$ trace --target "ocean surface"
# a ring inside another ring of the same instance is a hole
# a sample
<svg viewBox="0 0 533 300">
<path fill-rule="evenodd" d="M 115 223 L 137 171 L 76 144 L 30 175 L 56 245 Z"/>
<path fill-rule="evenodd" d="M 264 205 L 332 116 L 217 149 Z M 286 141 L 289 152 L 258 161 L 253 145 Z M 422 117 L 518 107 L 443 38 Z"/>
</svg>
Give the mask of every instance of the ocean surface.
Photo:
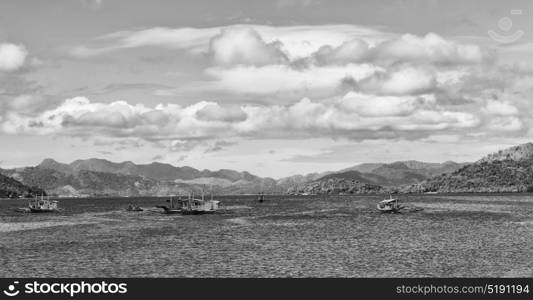
<svg viewBox="0 0 533 300">
<path fill-rule="evenodd" d="M 212 215 L 163 215 L 153 206 L 165 204 L 165 198 L 155 198 L 59 199 L 62 212 L 49 214 L 18 213 L 13 209 L 26 206 L 25 200 L 0 200 L 0 277 L 273 277 L 477 277 L 481 276 L 516 277 L 533 276 L 533 194 L 516 194 L 512 195 L 436 195 L 400 196 L 407 205 L 424 209 L 417 212 L 410 211 L 400 214 L 381 214 L 374 208 L 381 196 L 269 196 L 260 204 L 253 196 L 217 197 L 221 202 L 221 211 Z M 129 202 L 146 209 L 142 212 L 126 212 Z"/>
</svg>

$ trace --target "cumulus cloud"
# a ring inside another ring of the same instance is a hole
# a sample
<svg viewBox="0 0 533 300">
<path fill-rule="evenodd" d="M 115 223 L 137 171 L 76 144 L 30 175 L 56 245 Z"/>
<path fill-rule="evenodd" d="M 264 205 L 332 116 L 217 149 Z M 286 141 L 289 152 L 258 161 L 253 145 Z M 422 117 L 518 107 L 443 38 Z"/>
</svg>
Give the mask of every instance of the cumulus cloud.
<svg viewBox="0 0 533 300">
<path fill-rule="evenodd" d="M 193 53 L 209 53 L 216 64 L 243 64 L 260 65 L 290 63 L 303 59 L 319 64 L 343 64 L 357 62 L 369 62 L 387 65 L 397 62 L 422 62 L 442 64 L 476 64 L 492 59 L 493 54 L 477 45 L 460 43 L 440 36 L 434 33 L 429 33 L 424 36 L 408 34 L 400 36 L 368 27 L 353 25 L 278 26 L 271 26 L 247 24 L 238 24 L 233 26 L 202 28 L 169 28 L 161 27 L 132 31 L 120 31 L 97 38 L 90 45 L 79 45 L 70 49 L 73 56 L 86 56 L 97 55 L 120 49 L 153 46 L 187 50 Z"/>
<path fill-rule="evenodd" d="M 23 66 L 25 61 L 28 54 L 27 50 L 24 46 L 6 43 L 0 43 L 0 71 L 12 71 L 18 69 Z"/>
<path fill-rule="evenodd" d="M 230 122 L 241 121 L 246 119 L 246 115 L 240 107 L 236 106 L 226 107 L 222 107 L 216 103 L 210 103 L 197 111 L 197 115 L 200 120 L 211 121 L 217 121 Z"/>
<path fill-rule="evenodd" d="M 338 46 L 324 45 L 317 50 L 313 55 L 314 61 L 319 64 L 340 64 L 352 62 L 369 62 L 381 65 L 391 65 L 395 63 L 402 62 L 430 63 L 448 65 L 479 64 L 492 59 L 494 55 L 490 51 L 482 48 L 478 45 L 470 44 L 464 44 L 446 39 L 434 33 L 429 33 L 424 36 L 418 36 L 409 34 L 380 41 L 371 45 L 366 41 L 361 39 L 355 39 L 344 42 Z"/>
<path fill-rule="evenodd" d="M 342 83 L 344 79 L 349 78 L 357 81 L 367 77 L 382 69 L 373 65 L 365 64 L 350 64 L 343 66 L 338 66 L 312 67 L 301 69 L 295 69 L 285 65 L 271 65 L 259 67 L 251 66 L 239 66 L 231 68 L 211 68 L 206 70 L 206 74 L 216 80 L 210 83 L 206 83 L 205 88 L 230 91 L 232 92 L 259 95 L 299 92 L 303 91 L 312 94 L 326 94 L 336 90 Z"/>
<path fill-rule="evenodd" d="M 388 62 L 405 61 L 417 61 L 448 64 L 472 64 L 479 63 L 491 58 L 491 54 L 477 45 L 465 44 L 461 44 L 447 40 L 440 36 L 434 33 L 429 33 L 422 37 L 410 34 L 405 34 L 399 38 L 386 41 L 376 46 L 373 52 L 376 60 Z"/>
<path fill-rule="evenodd" d="M 155 28 L 131 32 L 119 32 L 101 38 L 92 46 L 78 49 L 78 55 L 92 55 L 118 49 L 146 46 L 160 46 L 206 53 L 214 65 L 206 68 L 204 73 L 209 79 L 199 85 L 202 90 L 221 91 L 253 97 L 260 96 L 266 98 L 276 96 L 287 104 L 258 105 L 254 104 L 224 105 L 220 103 L 203 101 L 186 106 L 174 104 L 160 104 L 154 107 L 122 101 L 107 103 L 93 102 L 83 97 L 72 98 L 54 107 L 24 112 L 24 107 L 32 107 L 30 99 L 17 99 L 2 116 L 0 129 L 6 133 L 61 134 L 75 136 L 103 136 L 117 138 L 134 137 L 154 142 L 167 141 L 172 151 L 185 151 L 199 145 L 206 145 L 204 141 L 237 137 L 264 138 L 342 137 L 351 139 L 392 138 L 421 138 L 448 130 L 454 134 L 499 122 L 505 129 L 516 130 L 524 126 L 513 104 L 502 101 L 477 101 L 486 106 L 476 111 L 461 99 L 453 101 L 447 98 L 463 94 L 465 82 L 473 83 L 472 65 L 482 64 L 492 57 L 478 46 L 456 43 L 434 34 L 419 37 L 414 35 L 390 36 L 351 26 L 277 27 L 253 25 L 224 27 L 204 29 L 186 28 L 175 29 Z M 379 36 L 381 40 L 371 39 L 365 35 Z M 212 144 L 210 148 L 217 149 L 222 145 Z M 496 116 L 492 122 L 488 116 Z"/>
<path fill-rule="evenodd" d="M 513 105 L 507 101 L 489 100 L 488 100 L 486 105 L 484 109 L 487 113 L 493 115 L 510 116 L 517 115 L 518 113 L 518 108 Z"/>
<path fill-rule="evenodd" d="M 95 10 L 99 9 L 102 5 L 103 4 L 103 0 L 82 0 L 82 3 L 86 6 L 90 8 Z"/>
<path fill-rule="evenodd" d="M 490 119 L 488 123 L 488 129 L 493 131 L 502 132 L 514 132 L 523 129 L 524 124 L 523 123 L 518 117 L 512 116 L 498 116 Z"/>
<path fill-rule="evenodd" d="M 330 45 L 325 45 L 319 48 L 317 52 L 312 55 L 317 62 L 317 63 L 322 65 L 327 64 L 341 64 L 354 63 L 361 62 L 369 58 L 369 46 L 367 42 L 363 40 L 357 39 L 345 42 L 337 47 L 333 47 Z"/>
<path fill-rule="evenodd" d="M 270 95 L 294 99 L 306 96 L 317 98 L 339 95 L 350 88 L 364 92 L 385 95 L 415 95 L 431 92 L 455 85 L 453 92 L 458 93 L 464 80 L 474 67 L 492 61 L 493 54 L 482 46 L 462 43 L 431 33 L 421 36 L 406 34 L 401 36 L 362 26 L 347 25 L 286 26 L 234 25 L 223 27 L 197 28 L 166 28 L 160 27 L 142 30 L 117 32 L 98 38 L 89 46 L 82 46 L 72 49 L 74 55 L 84 56 L 98 54 L 120 49 L 153 46 L 181 49 L 195 53 L 204 53 L 199 57 L 209 57 L 212 64 L 204 70 L 208 78 L 199 84 L 201 89 L 239 94 Z"/>
<path fill-rule="evenodd" d="M 248 24 L 238 24 L 230 26 L 200 28 L 186 27 L 178 28 L 156 27 L 146 29 L 116 32 L 95 38 L 88 45 L 78 45 L 70 48 L 69 53 L 76 57 L 88 57 L 107 53 L 118 50 L 150 46 L 151 47 L 161 47 L 173 49 L 183 49 L 192 53 L 206 53 L 213 38 L 220 36 L 222 32 L 236 28 L 247 28 L 258 33 L 262 40 L 267 44 L 277 43 L 283 52 L 287 54 L 291 60 L 307 57 L 311 55 L 323 46 L 328 45 L 336 47 L 345 42 L 355 39 L 360 39 L 372 43 L 388 39 L 395 35 L 369 27 L 354 25 L 311 25 L 289 26 L 271 26 Z"/>
<path fill-rule="evenodd" d="M 313 0 L 279 0 L 277 1 L 276 2 L 276 6 L 281 9 L 290 8 L 302 8 L 307 7 L 311 5 L 315 2 L 317 1 Z"/>
<path fill-rule="evenodd" d="M 360 90 L 373 93 L 394 95 L 413 94 L 420 94 L 429 92 L 436 88 L 437 84 L 436 75 L 431 71 L 424 68 L 408 66 L 391 69 L 385 71 L 377 72 L 371 76 L 360 81 L 357 85 Z"/>
<path fill-rule="evenodd" d="M 289 105 L 244 105 L 240 107 L 223 106 L 215 102 L 200 102 L 184 107 L 174 104 L 160 104 L 154 107 L 149 107 L 139 104 L 133 105 L 123 101 L 108 103 L 93 102 L 83 97 L 70 98 L 57 107 L 31 116 L 23 115 L 11 112 L 0 122 L 2 131 L 12 134 L 58 134 L 76 136 L 88 136 L 126 138 L 138 138 L 154 142 L 166 140 L 171 142 L 170 148 L 180 151 L 200 145 L 206 140 L 236 137 L 257 138 L 271 137 L 278 138 L 326 137 L 365 138 L 380 138 L 393 134 L 397 137 L 402 131 L 425 135 L 424 131 L 452 130 L 474 128 L 480 124 L 480 118 L 472 113 L 440 108 L 432 97 L 396 96 L 384 96 L 368 95 L 352 92 L 341 98 L 315 102 L 306 98 Z"/>
<path fill-rule="evenodd" d="M 340 106 L 356 113 L 361 116 L 365 117 L 398 116 L 406 116 L 412 114 L 417 109 L 431 101 L 420 97 L 408 96 L 404 97 L 392 96 L 378 96 L 359 93 L 354 92 L 350 92 L 343 97 L 339 102 Z"/>
<path fill-rule="evenodd" d="M 5 107 L 4 111 L 16 111 L 20 113 L 26 114 L 41 110 L 48 105 L 40 96 L 31 94 L 23 94 L 8 100 L 4 102 Z"/>
<path fill-rule="evenodd" d="M 197 53 L 205 52 L 211 38 L 220 32 L 220 27 L 208 28 L 189 28 L 191 27 L 177 28 L 157 27 L 153 28 L 134 31 L 120 31 L 99 37 L 90 45 L 78 45 L 69 49 L 69 55 L 76 57 L 89 57 L 103 54 L 122 49 L 128 49 L 142 47 L 162 47 L 174 49 L 181 49 Z"/>
<path fill-rule="evenodd" d="M 216 141 L 211 145 L 204 151 L 205 153 L 218 152 L 224 150 L 225 148 L 236 144 L 235 142 L 226 141 L 222 140 L 217 140 L 219 141 Z"/>
<path fill-rule="evenodd" d="M 288 59 L 285 55 L 279 48 L 279 43 L 274 42 L 270 43 L 266 43 L 258 33 L 251 28 L 245 27 L 231 27 L 222 29 L 221 33 L 211 39 L 209 47 L 209 53 L 212 57 L 215 63 L 223 65 L 239 65 L 239 64 L 260 66 L 264 65 L 285 63 Z"/>
<path fill-rule="evenodd" d="M 327 44 L 319 45 L 314 52 L 299 51 L 297 46 L 285 44 L 292 42 L 282 39 L 267 42 L 258 31 L 240 26 L 226 29 L 211 41 L 210 54 L 217 66 L 206 69 L 205 73 L 216 81 L 206 81 L 204 87 L 211 89 L 248 94 L 274 94 L 295 93 L 299 96 L 323 97 L 345 92 L 345 87 L 350 87 L 363 92 L 387 95 L 413 95 L 433 92 L 454 86 L 455 91 L 459 90 L 462 83 L 476 67 L 492 60 L 492 54 L 477 45 L 463 44 L 449 40 L 432 33 L 420 37 L 408 34 L 371 43 L 359 37 L 343 41 L 335 45 Z"/>
</svg>

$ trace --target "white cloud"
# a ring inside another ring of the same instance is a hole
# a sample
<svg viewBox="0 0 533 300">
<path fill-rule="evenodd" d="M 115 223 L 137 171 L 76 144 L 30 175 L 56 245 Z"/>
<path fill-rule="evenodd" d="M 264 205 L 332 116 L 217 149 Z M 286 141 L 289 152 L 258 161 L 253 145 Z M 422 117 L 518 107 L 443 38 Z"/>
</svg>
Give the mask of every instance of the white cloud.
<svg viewBox="0 0 533 300">
<path fill-rule="evenodd" d="M 420 67 L 402 66 L 402 67 L 380 72 L 378 72 L 358 83 L 357 86 L 363 91 L 382 94 L 396 95 L 417 94 L 426 93 L 434 89 L 437 85 L 435 74 L 429 70 Z"/>
<path fill-rule="evenodd" d="M 314 0 L 277 0 L 276 2 L 276 6 L 281 9 L 292 8 L 303 8 L 307 7 L 311 5 L 316 1 Z"/>
<path fill-rule="evenodd" d="M 291 60 L 310 56 L 321 47 L 327 45 L 335 47 L 354 39 L 360 39 L 372 44 L 391 38 L 394 34 L 388 33 L 369 27 L 353 25 L 313 25 L 291 26 L 271 26 L 248 24 L 237 24 L 232 26 L 201 28 L 184 27 L 180 28 L 156 27 L 147 29 L 127 31 L 121 31 L 98 37 L 88 45 L 79 45 L 70 49 L 70 54 L 77 57 L 85 57 L 98 55 L 122 49 L 152 46 L 187 50 L 193 53 L 206 53 L 209 47 L 210 41 L 226 29 L 246 27 L 257 32 L 264 41 L 268 44 L 279 42 L 282 51 L 288 55 Z"/>
<path fill-rule="evenodd" d="M 510 116 L 517 115 L 518 111 L 517 107 L 506 101 L 489 100 L 486 105 L 484 109 L 487 113 L 493 115 Z"/>
<path fill-rule="evenodd" d="M 524 125 L 522 121 L 517 117 L 513 116 L 496 116 L 498 117 L 494 117 L 490 118 L 488 125 L 488 129 L 490 130 L 502 132 L 512 132 L 522 130 Z"/>
<path fill-rule="evenodd" d="M 200 120 L 211 121 L 217 121 L 232 122 L 245 120 L 247 116 L 240 107 L 236 106 L 223 107 L 216 103 L 210 103 L 202 108 L 196 112 L 197 115 Z"/>
<path fill-rule="evenodd" d="M 359 39 L 355 39 L 350 41 L 345 42 L 337 47 L 333 47 L 329 45 L 325 45 L 318 49 L 318 51 L 313 55 L 319 64 L 343 64 L 356 62 L 361 62 L 369 58 L 369 46 L 367 42 L 363 40 Z"/>
<path fill-rule="evenodd" d="M 12 71 L 18 69 L 22 67 L 28 54 L 27 50 L 24 46 L 6 43 L 0 43 L 0 71 Z"/>
<path fill-rule="evenodd" d="M 352 111 L 363 117 L 402 116 L 410 115 L 418 108 L 424 105 L 425 100 L 421 98 L 412 96 L 405 96 L 401 97 L 393 96 L 380 96 L 370 95 L 352 92 L 348 92 L 339 102 L 340 106 L 345 108 L 350 111 Z"/>
<path fill-rule="evenodd" d="M 211 39 L 209 47 L 209 53 L 212 57 L 215 63 L 223 65 L 254 65 L 259 66 L 283 63 L 287 61 L 285 54 L 280 50 L 275 42 L 270 43 L 266 43 L 256 31 L 248 27 L 231 27 L 223 29 L 220 34 Z"/>
<path fill-rule="evenodd" d="M 276 45 L 291 61 L 316 56 L 320 62 L 338 63 L 347 62 L 360 62 L 362 58 L 388 64 L 398 61 L 412 61 L 451 64 L 465 64 L 480 63 L 491 58 L 491 53 L 477 45 L 460 43 L 446 39 L 434 33 L 430 33 L 420 37 L 409 33 L 402 36 L 368 27 L 353 25 L 271 26 L 248 24 L 238 24 L 224 27 L 194 28 L 188 27 L 178 28 L 157 27 L 133 31 L 121 31 L 99 37 L 87 45 L 80 45 L 72 48 L 70 53 L 75 56 L 91 56 L 127 48 L 153 46 L 188 50 L 195 53 L 207 53 L 210 43 L 222 38 L 228 41 L 220 46 L 227 49 L 233 46 L 231 52 L 239 50 L 245 56 L 255 55 L 254 50 L 265 52 L 264 45 Z M 239 49 L 230 41 L 243 42 L 243 49 Z"/>
<path fill-rule="evenodd" d="M 245 105 L 240 107 L 222 106 L 215 102 L 200 102 L 184 107 L 173 104 L 160 104 L 152 108 L 141 104 L 132 105 L 124 101 L 108 103 L 92 102 L 83 97 L 71 98 L 56 107 L 31 116 L 23 115 L 13 112 L 7 113 L 0 127 L 4 132 L 12 134 L 57 134 L 64 135 L 127 138 L 139 138 L 152 141 L 167 140 L 195 140 L 216 139 L 232 137 L 260 138 L 343 137 L 352 139 L 365 138 L 380 138 L 391 135 L 398 137 L 401 132 L 416 134 L 427 135 L 426 131 L 454 130 L 474 128 L 480 124 L 479 118 L 472 113 L 446 110 L 438 107 L 433 100 L 409 96 L 399 97 L 366 95 L 355 93 L 349 93 L 343 98 L 319 102 L 314 102 L 306 98 L 289 105 Z"/>
<path fill-rule="evenodd" d="M 359 80 L 367 77 L 382 69 L 371 65 L 365 64 L 349 64 L 345 66 L 332 66 L 318 67 L 312 66 L 308 68 L 299 69 L 295 69 L 285 65 L 272 65 L 260 67 L 250 66 L 239 66 L 231 68 L 209 68 L 205 73 L 217 81 L 206 83 L 206 88 L 230 91 L 235 93 L 256 94 L 268 94 L 287 93 L 301 91 L 305 91 L 312 95 L 322 92 L 330 92 L 338 88 L 341 84 L 342 80 L 347 78 Z"/>
<path fill-rule="evenodd" d="M 149 46 L 156 47 L 164 47 L 174 49 L 181 49 L 188 50 L 195 53 L 205 52 L 211 38 L 220 32 L 221 28 L 217 27 L 209 28 L 192 28 L 188 27 L 175 29 L 162 27 L 153 28 L 135 31 L 121 31 L 99 37 L 89 46 L 85 45 L 81 45 L 71 48 L 69 52 L 72 56 L 79 57 L 88 57 L 102 54 L 122 49 L 136 48 Z"/>
<path fill-rule="evenodd" d="M 446 39 L 434 33 L 429 33 L 422 37 L 406 34 L 399 38 L 386 41 L 378 45 L 374 50 L 376 59 L 382 61 L 388 62 L 403 61 L 417 61 L 450 64 L 474 64 L 481 63 L 491 57 L 490 53 L 483 50 L 479 45 L 465 44 L 460 44 Z"/>
</svg>

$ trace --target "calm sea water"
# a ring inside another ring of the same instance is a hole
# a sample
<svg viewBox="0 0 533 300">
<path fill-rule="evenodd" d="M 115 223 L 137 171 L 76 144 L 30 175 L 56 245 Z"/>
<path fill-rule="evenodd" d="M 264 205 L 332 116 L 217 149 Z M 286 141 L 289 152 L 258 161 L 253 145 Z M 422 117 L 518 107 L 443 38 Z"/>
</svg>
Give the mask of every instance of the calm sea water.
<svg viewBox="0 0 533 300">
<path fill-rule="evenodd" d="M 375 204 L 381 197 L 364 196 L 320 197 L 268 197 L 264 203 L 257 203 L 254 197 L 221 197 L 221 211 L 213 215 L 182 216 L 159 214 L 153 206 L 166 203 L 163 198 L 76 199 L 61 199 L 60 204 L 64 211 L 54 214 L 28 214 L 13 212 L 14 208 L 25 206 L 26 202 L 19 200 L 0 200 L 0 277 L 58 276 L 63 277 L 132 276 L 153 277 L 330 277 L 493 276 L 533 276 L 533 261 L 530 256 L 533 246 L 533 195 L 432 195 L 428 196 L 405 196 L 402 200 L 425 210 L 393 215 L 381 214 L 375 210 Z M 130 202 L 148 209 L 139 213 L 123 211 Z"/>
</svg>

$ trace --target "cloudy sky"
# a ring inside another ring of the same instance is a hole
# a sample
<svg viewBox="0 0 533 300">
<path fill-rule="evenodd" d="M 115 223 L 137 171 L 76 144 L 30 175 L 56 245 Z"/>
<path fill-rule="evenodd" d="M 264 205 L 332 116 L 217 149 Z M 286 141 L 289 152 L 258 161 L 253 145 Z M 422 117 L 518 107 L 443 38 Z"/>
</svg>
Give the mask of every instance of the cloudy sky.
<svg viewBox="0 0 533 300">
<path fill-rule="evenodd" d="M 200 168 L 246 170 L 261 176 L 281 177 L 296 174 L 338 169 L 365 162 L 388 162 L 411 159 L 436 162 L 453 161 L 472 161 L 501 148 L 533 140 L 533 55 L 533 1 L 441 1 L 419 0 L 339 1 L 313 0 L 243 1 L 109 0 L 2 0 L 0 6 L 0 167 L 35 165 L 48 156 L 62 162 L 95 157 L 140 163 L 157 161 Z"/>
</svg>

